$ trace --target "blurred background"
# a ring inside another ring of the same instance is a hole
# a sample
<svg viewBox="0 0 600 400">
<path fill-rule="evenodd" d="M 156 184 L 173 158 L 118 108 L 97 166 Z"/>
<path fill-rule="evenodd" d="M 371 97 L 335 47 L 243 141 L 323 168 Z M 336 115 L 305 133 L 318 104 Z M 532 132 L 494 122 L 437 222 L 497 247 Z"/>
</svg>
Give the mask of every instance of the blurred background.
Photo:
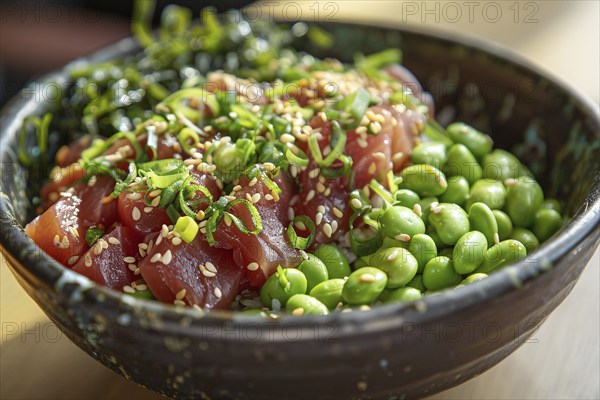
<svg viewBox="0 0 600 400">
<path fill-rule="evenodd" d="M 333 1 L 279 1 L 251 3 L 247 11 L 264 18 L 313 20 L 334 22 L 355 21 L 378 25 L 407 26 L 425 31 L 463 35 L 480 40 L 489 40 L 512 50 L 547 72 L 590 96 L 597 104 L 600 99 L 600 2 L 596 0 L 554 1 L 371 1 L 363 0 Z M 514 354 L 486 373 L 458 387 L 437 395 L 435 399 L 600 399 L 600 276 L 600 259 L 597 251 L 570 297 L 551 315 L 538 332 Z M 120 377 L 99 364 L 73 345 L 45 316 L 20 288 L 7 268 L 0 259 L 0 318 L 2 326 L 0 348 L 0 399 L 123 399 L 162 398 Z M 0 4 L 0 105 L 4 104 L 27 82 L 78 57 L 92 52 L 130 34 L 129 25 L 133 1 L 127 0 L 114 1 L 90 0 L 30 1 L 4 0 Z M 174 2 L 195 9 L 211 5 L 222 11 L 250 4 L 246 1 L 189 1 Z M 156 19 L 169 1 L 159 1 Z"/>
</svg>

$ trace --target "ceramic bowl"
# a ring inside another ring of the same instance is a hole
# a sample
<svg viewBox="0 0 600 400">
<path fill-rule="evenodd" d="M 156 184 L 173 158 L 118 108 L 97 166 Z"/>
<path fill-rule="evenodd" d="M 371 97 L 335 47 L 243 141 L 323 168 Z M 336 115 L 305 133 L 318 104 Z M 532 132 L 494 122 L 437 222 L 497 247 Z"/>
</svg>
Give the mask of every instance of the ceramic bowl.
<svg viewBox="0 0 600 400">
<path fill-rule="evenodd" d="M 461 119 L 492 135 L 497 146 L 516 152 L 536 173 L 548 195 L 560 198 L 570 219 L 563 229 L 531 256 L 477 283 L 411 303 L 382 306 L 366 311 L 333 314 L 325 317 L 287 317 L 265 320 L 221 312 L 201 314 L 196 311 L 133 298 L 96 285 L 84 277 L 71 272 L 41 252 L 21 228 L 33 215 L 28 189 L 37 186 L 49 171 L 28 171 L 17 162 L 17 139 L 23 118 L 32 113 L 40 115 L 55 105 L 35 95 L 45 88 L 44 82 L 66 82 L 67 76 L 63 70 L 30 87 L 3 109 L 1 126 L 2 198 L 0 202 L 0 247 L 16 279 L 51 319 L 78 346 L 105 365 L 130 380 L 168 396 L 180 398 L 249 399 L 347 399 L 354 398 L 395 399 L 423 396 L 447 389 L 489 369 L 519 347 L 568 295 L 600 241 L 600 147 L 598 106 L 567 85 L 544 75 L 515 56 L 493 46 L 460 39 L 446 39 L 418 32 L 349 24 L 324 24 L 324 28 L 332 32 L 339 44 L 329 55 L 348 61 L 357 50 L 367 53 L 390 47 L 402 48 L 405 64 L 435 97 L 438 118 L 445 122 Z M 135 40 L 127 39 L 87 58 L 91 61 L 117 58 L 136 50 Z M 307 49 L 318 55 L 326 55 L 317 49 Z"/>
</svg>

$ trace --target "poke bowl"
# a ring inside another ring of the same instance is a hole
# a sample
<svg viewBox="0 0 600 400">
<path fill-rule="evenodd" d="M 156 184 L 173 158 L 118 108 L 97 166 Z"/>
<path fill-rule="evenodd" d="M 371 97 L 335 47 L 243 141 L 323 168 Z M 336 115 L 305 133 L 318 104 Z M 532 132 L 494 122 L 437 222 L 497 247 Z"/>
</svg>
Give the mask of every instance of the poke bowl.
<svg viewBox="0 0 600 400">
<path fill-rule="evenodd" d="M 411 301 L 379 305 L 363 310 L 299 316 L 275 313 L 262 317 L 224 310 L 204 311 L 135 297 L 104 287 L 65 267 L 41 250 L 22 228 L 33 219 L 32 189 L 40 187 L 50 168 L 28 168 L 20 156 L 21 142 L 34 143 L 34 132 L 21 129 L 24 120 L 32 114 L 39 117 L 62 106 L 49 95 L 42 101 L 28 89 L 2 110 L 1 143 L 2 174 L 0 226 L 1 248 L 9 267 L 21 285 L 66 335 L 87 353 L 122 376 L 166 396 L 180 398 L 283 399 L 411 398 L 428 395 L 450 388 L 492 367 L 519 347 L 568 295 L 600 241 L 600 144 L 598 107 L 577 91 L 535 70 L 517 57 L 491 45 L 474 43 L 465 39 L 449 39 L 409 30 L 350 24 L 302 24 L 295 27 L 302 32 L 315 25 L 336 45 L 325 48 L 304 40 L 293 43 L 298 49 L 322 58 L 331 57 L 348 63 L 356 53 L 372 54 L 389 48 L 402 50 L 404 66 L 413 73 L 434 99 L 437 119 L 445 125 L 461 120 L 492 136 L 496 147 L 514 152 L 526 164 L 547 193 L 559 200 L 568 219 L 562 228 L 531 255 L 492 274 L 480 281 Z M 130 37 L 77 63 L 79 67 L 127 57 L 141 50 L 136 40 Z M 51 86 L 69 88 L 72 65 L 31 86 L 37 94 Z M 55 154 L 66 139 L 60 135 L 49 136 L 48 151 Z"/>
</svg>

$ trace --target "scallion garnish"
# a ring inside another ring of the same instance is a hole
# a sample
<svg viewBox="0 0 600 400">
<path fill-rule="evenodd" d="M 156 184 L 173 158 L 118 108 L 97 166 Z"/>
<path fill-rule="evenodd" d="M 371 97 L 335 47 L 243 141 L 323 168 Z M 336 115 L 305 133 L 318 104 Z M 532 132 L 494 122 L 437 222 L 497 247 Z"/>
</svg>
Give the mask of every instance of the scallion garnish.
<svg viewBox="0 0 600 400">
<path fill-rule="evenodd" d="M 104 230 L 101 229 L 95 226 L 91 226 L 93 227 L 88 228 L 85 235 L 85 239 L 89 246 L 93 246 L 96 242 L 99 239 L 105 234 Z"/>
<path fill-rule="evenodd" d="M 298 215 L 300 216 L 295 216 L 288 226 L 287 231 L 288 237 L 291 243 L 295 248 L 303 250 L 307 249 L 312 243 L 314 239 L 315 235 L 316 228 L 313 220 L 308 217 L 303 215 Z M 295 225 L 299 222 L 302 223 L 308 229 L 309 233 L 308 237 L 303 237 L 298 234 L 295 229 Z"/>
<path fill-rule="evenodd" d="M 47 113 L 42 118 L 32 115 L 25 118 L 22 125 L 19 140 L 19 148 L 18 153 L 20 162 L 26 166 L 31 166 L 35 160 L 45 163 L 46 159 L 48 143 L 48 136 L 49 126 L 52 119 L 52 113 Z M 26 148 L 28 147 L 25 141 L 26 137 L 26 129 L 30 123 L 35 129 L 36 139 L 37 143 L 35 147 L 31 146 L 35 151 L 35 155 L 30 155 Z"/>
<path fill-rule="evenodd" d="M 182 216 L 178 218 L 175 224 L 174 230 L 179 233 L 180 237 L 187 243 L 192 242 L 195 238 L 197 234 L 199 229 L 198 225 L 193 218 L 186 215 L 187 216 Z"/>
</svg>

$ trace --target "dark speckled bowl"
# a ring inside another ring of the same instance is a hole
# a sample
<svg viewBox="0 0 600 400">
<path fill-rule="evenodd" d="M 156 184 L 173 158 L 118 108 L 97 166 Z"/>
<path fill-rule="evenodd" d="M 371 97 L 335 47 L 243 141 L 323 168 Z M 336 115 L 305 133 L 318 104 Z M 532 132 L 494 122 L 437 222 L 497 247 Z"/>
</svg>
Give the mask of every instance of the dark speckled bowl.
<svg viewBox="0 0 600 400">
<path fill-rule="evenodd" d="M 28 175 L 15 159 L 16 137 L 23 117 L 31 113 L 42 114 L 50 105 L 30 93 L 14 100 L 3 112 L 1 129 L 2 193 L 0 216 L 1 249 L 18 281 L 47 314 L 77 345 L 108 367 L 143 386 L 169 396 L 187 398 L 266 399 L 338 399 L 365 398 L 388 399 L 424 396 L 452 387 L 492 367 L 520 346 L 570 292 L 600 240 L 600 147 L 598 107 L 572 89 L 545 77 L 515 57 L 490 46 L 473 45 L 464 40 L 454 41 L 413 32 L 353 25 L 324 25 L 342 42 L 331 55 L 347 60 L 357 50 L 369 52 L 395 45 L 403 49 L 405 62 L 436 99 L 439 119 L 463 119 L 492 134 L 498 146 L 517 152 L 538 173 L 547 193 L 562 200 L 571 219 L 561 232 L 521 263 L 507 268 L 478 283 L 430 297 L 416 303 L 391 305 L 367 311 L 310 317 L 263 320 L 223 313 L 206 314 L 133 298 L 105 289 L 66 269 L 39 251 L 20 227 L 33 214 L 24 189 L 47 173 Z M 135 49 L 134 41 L 126 40 L 90 58 L 96 60 L 118 57 Z M 47 79 L 65 81 L 65 73 L 57 73 Z"/>
</svg>

